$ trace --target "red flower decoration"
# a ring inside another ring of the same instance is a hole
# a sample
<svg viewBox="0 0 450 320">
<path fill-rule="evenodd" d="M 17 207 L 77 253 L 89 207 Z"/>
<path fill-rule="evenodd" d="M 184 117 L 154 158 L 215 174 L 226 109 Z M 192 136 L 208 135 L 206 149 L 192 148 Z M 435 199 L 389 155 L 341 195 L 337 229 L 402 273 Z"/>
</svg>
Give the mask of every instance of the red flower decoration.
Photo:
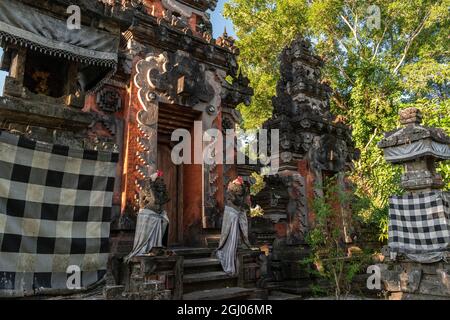
<svg viewBox="0 0 450 320">
<path fill-rule="evenodd" d="M 239 176 L 231 183 L 235 184 L 242 185 L 243 183 L 244 182 L 242 177 L 240 176 Z"/>
<path fill-rule="evenodd" d="M 162 177 L 163 175 L 163 171 L 159 170 L 157 170 L 157 177 Z"/>
</svg>

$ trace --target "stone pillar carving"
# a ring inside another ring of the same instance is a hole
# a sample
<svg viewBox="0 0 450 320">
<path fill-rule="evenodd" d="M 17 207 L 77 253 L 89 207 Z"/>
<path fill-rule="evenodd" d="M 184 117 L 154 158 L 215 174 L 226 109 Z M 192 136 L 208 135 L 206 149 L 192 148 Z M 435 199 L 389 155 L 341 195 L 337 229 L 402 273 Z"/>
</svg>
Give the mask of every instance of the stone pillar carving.
<svg viewBox="0 0 450 320">
<path fill-rule="evenodd" d="M 300 262 L 308 253 L 305 239 L 309 230 L 314 227 L 315 215 L 311 204 L 314 199 L 323 197 L 326 177 L 339 175 L 337 183 L 344 185 L 342 174 L 352 168 L 352 162 L 357 156 L 350 128 L 331 113 L 329 100 L 332 90 L 321 78 L 322 60 L 313 54 L 309 42 L 298 36 L 291 44 L 284 49 L 280 57 L 280 79 L 277 84 L 277 95 L 272 100 L 274 108 L 272 117 L 264 125 L 264 129 L 279 129 L 279 160 L 280 166 L 278 174 L 265 177 L 266 187 L 254 201 L 261 205 L 265 212 L 264 219 L 271 220 L 276 239 L 271 243 L 265 243 L 272 246 L 271 267 L 277 280 L 281 280 L 304 279 L 305 272 L 301 270 Z M 350 242 L 349 231 L 349 219 L 342 213 L 342 227 L 346 242 Z M 261 228 L 253 233 L 262 235 L 267 234 L 269 230 Z M 346 213 L 348 209 L 341 203 L 337 203 L 341 212 Z"/>
<path fill-rule="evenodd" d="M 167 63 L 168 59 L 164 52 L 158 56 L 150 55 L 145 59 L 138 61 L 136 65 L 136 74 L 134 80 L 134 84 L 139 88 L 138 93 L 138 99 L 142 110 L 138 111 L 136 117 L 139 129 L 138 146 L 137 156 L 140 162 L 136 168 L 140 177 L 136 180 L 137 190 L 136 196 L 142 187 L 142 182 L 157 170 L 157 145 L 158 123 L 159 93 L 164 91 L 166 84 L 164 83 Z"/>
<path fill-rule="evenodd" d="M 294 173 L 283 178 L 284 185 L 287 187 L 287 192 L 289 197 L 289 201 L 287 207 L 287 218 L 286 243 L 289 245 L 299 244 L 304 243 L 306 236 L 306 231 L 308 227 L 308 219 L 307 204 L 305 178 L 298 173 Z"/>
<path fill-rule="evenodd" d="M 304 236 L 307 231 L 310 218 L 315 216 L 306 203 L 314 198 L 323 196 L 323 177 L 341 174 L 351 169 L 353 160 L 357 155 L 351 135 L 351 129 L 336 118 L 330 111 L 329 97 L 332 91 L 330 87 L 321 80 L 321 68 L 324 62 L 318 57 L 313 55 L 309 43 L 300 36 L 287 47 L 283 51 L 280 58 L 280 79 L 277 85 L 277 96 L 273 98 L 274 111 L 272 117 L 263 126 L 268 129 L 278 129 L 280 137 L 280 177 L 292 176 L 284 184 L 287 189 L 290 198 L 287 212 L 287 240 L 288 244 L 298 243 L 304 240 Z M 347 226 L 347 221 L 342 223 Z"/>
</svg>

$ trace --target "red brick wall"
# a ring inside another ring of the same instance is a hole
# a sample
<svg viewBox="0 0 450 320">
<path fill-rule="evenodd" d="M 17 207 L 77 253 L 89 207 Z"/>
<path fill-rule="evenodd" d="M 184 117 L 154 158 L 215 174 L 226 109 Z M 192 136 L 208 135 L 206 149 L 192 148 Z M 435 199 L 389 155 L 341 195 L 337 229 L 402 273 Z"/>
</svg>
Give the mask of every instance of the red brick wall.
<svg viewBox="0 0 450 320">
<path fill-rule="evenodd" d="M 313 210 L 312 209 L 312 201 L 315 197 L 314 192 L 315 177 L 314 173 L 310 170 L 309 165 L 307 160 L 299 160 L 297 166 L 298 164 L 298 170 L 299 174 L 305 178 L 306 187 L 306 193 L 308 201 L 307 208 L 308 206 L 308 226 L 313 226 L 314 224 L 315 218 L 315 214 Z"/>
</svg>

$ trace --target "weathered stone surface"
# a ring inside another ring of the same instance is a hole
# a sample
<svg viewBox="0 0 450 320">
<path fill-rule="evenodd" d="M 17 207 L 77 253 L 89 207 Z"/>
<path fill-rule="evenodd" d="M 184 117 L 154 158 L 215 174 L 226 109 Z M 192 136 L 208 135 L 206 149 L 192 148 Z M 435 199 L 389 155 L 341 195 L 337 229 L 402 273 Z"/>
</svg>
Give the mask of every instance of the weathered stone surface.
<svg viewBox="0 0 450 320">
<path fill-rule="evenodd" d="M 401 291 L 401 288 L 400 283 L 399 274 L 389 274 L 386 279 L 383 279 L 383 282 L 386 290 L 390 292 L 396 292 Z"/>
<path fill-rule="evenodd" d="M 400 116 L 400 121 L 404 127 L 385 134 L 385 138 L 378 143 L 379 148 L 383 149 L 386 161 L 392 163 L 403 164 L 405 168 L 401 178 L 401 185 L 405 190 L 414 192 L 429 191 L 433 189 L 439 189 L 443 187 L 444 183 L 441 176 L 436 171 L 436 166 L 435 162 L 450 158 L 450 138 L 443 129 L 426 127 L 421 124 L 422 116 L 420 112 L 417 108 L 407 108 L 399 112 Z M 414 151 L 410 150 L 411 146 L 414 146 Z"/>
<path fill-rule="evenodd" d="M 108 300 L 120 300 L 124 299 L 124 296 L 122 295 L 124 292 L 125 287 L 122 285 L 117 285 L 115 286 L 106 286 L 104 289 L 103 294 L 105 299 Z"/>
<path fill-rule="evenodd" d="M 241 299 L 245 299 L 253 293 L 254 289 L 249 289 L 237 287 L 233 287 L 229 288 L 223 288 L 219 289 L 207 290 L 195 291 L 184 295 L 182 300 L 227 300 L 232 299 L 236 300 Z"/>
<path fill-rule="evenodd" d="M 420 269 L 415 269 L 417 270 L 412 270 L 408 272 L 404 272 L 400 274 L 400 286 L 402 291 L 407 292 L 414 293 L 419 287 L 422 275 L 422 270 Z"/>
<path fill-rule="evenodd" d="M 10 97 L 0 97 L 0 117 L 7 117 L 10 121 L 16 119 L 20 122 L 39 124 L 53 128 L 59 126 L 65 126 L 67 129 L 72 128 L 86 128 L 91 124 L 94 119 L 92 114 L 74 110 L 66 107 L 63 104 L 59 105 L 50 105 L 45 103 L 33 102 L 28 102 L 18 98 Z"/>
<path fill-rule="evenodd" d="M 424 299 L 428 296 L 430 300 L 435 296 L 445 297 L 450 300 L 450 291 L 449 270 L 450 264 L 442 262 L 429 264 L 422 264 L 415 262 L 392 262 L 389 264 L 378 264 L 381 270 L 382 281 L 384 290 L 392 293 L 395 292 L 403 293 L 403 295 L 391 295 L 391 299 L 415 299 L 413 298 Z"/>
<path fill-rule="evenodd" d="M 425 276 L 420 285 L 419 292 L 422 294 L 436 295 L 443 296 L 447 296 L 450 300 L 450 287 L 448 281 L 448 274 L 442 275 L 443 274 L 435 276 Z"/>
<path fill-rule="evenodd" d="M 432 295 L 416 294 L 407 293 L 401 292 L 395 292 L 390 294 L 389 299 L 390 300 L 449 300 L 449 298 L 448 297 Z"/>
</svg>

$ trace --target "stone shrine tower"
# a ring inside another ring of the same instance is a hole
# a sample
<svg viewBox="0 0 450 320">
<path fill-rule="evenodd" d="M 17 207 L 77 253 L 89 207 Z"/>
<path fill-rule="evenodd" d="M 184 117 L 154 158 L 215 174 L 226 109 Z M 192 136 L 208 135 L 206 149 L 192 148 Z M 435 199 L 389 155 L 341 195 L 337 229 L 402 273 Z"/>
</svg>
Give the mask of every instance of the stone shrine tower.
<svg viewBox="0 0 450 320">
<path fill-rule="evenodd" d="M 450 138 L 442 129 L 426 127 L 421 124 L 422 116 L 420 110 L 413 107 L 400 111 L 400 123 L 404 126 L 393 132 L 387 133 L 378 146 L 383 150 L 386 161 L 395 164 L 403 165 L 404 169 L 401 179 L 401 185 L 406 192 L 402 195 L 390 197 L 389 216 L 389 237 L 384 264 L 379 265 L 385 290 L 390 293 L 390 299 L 450 299 L 449 265 L 448 261 L 450 244 L 450 194 L 441 190 L 444 185 L 442 178 L 436 171 L 436 162 L 450 159 Z"/>
<path fill-rule="evenodd" d="M 276 279 L 298 279 L 300 274 L 298 261 L 303 258 L 300 248 L 304 247 L 306 234 L 314 224 L 314 214 L 311 209 L 311 201 L 316 197 L 323 195 L 323 183 L 324 179 L 349 170 L 355 157 L 355 150 L 350 128 L 336 119 L 331 113 L 329 99 L 332 89 L 321 80 L 321 68 L 324 62 L 317 56 L 313 55 L 308 41 L 299 36 L 289 46 L 284 49 L 280 57 L 280 69 L 281 77 L 277 86 L 277 96 L 273 98 L 273 116 L 263 126 L 267 129 L 278 129 L 280 138 L 279 155 L 280 168 L 278 174 L 266 176 L 266 188 L 256 197 L 255 202 L 263 207 L 265 214 L 262 219 L 253 219 L 252 224 L 253 239 L 262 245 L 273 246 L 272 266 Z M 338 175 L 338 183 L 345 187 L 344 175 Z M 347 222 L 343 221 L 347 239 L 349 232 Z"/>
</svg>

